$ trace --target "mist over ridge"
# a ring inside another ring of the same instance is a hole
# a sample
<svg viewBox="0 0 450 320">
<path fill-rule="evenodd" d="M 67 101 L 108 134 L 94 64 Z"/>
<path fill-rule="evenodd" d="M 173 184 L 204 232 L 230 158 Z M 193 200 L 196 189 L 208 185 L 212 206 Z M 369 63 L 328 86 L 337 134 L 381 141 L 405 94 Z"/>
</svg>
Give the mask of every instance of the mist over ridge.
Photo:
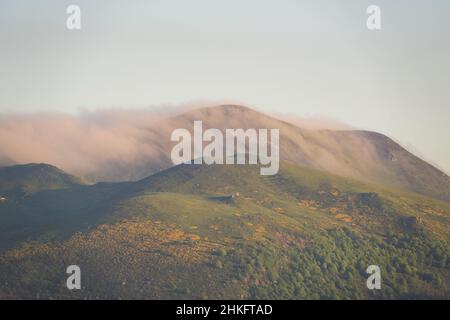
<svg viewBox="0 0 450 320">
<path fill-rule="evenodd" d="M 280 156 L 281 160 L 343 176 L 369 181 L 388 186 L 397 187 L 443 199 L 449 198 L 445 191 L 450 189 L 450 183 L 447 175 L 409 152 L 390 138 L 375 132 L 350 129 L 338 123 L 327 121 L 309 122 L 309 129 L 292 124 L 303 122 L 293 117 L 283 117 L 292 122 L 284 121 L 247 107 L 233 104 L 206 107 L 196 108 L 191 105 L 162 111 L 116 109 L 92 111 L 84 111 L 77 115 L 71 115 L 60 113 L 48 113 L 15 115 L 13 114 L 0 116 L 0 165 L 32 163 L 48 163 L 93 182 L 100 181 L 121 181 L 138 180 L 172 166 L 170 152 L 174 144 L 170 139 L 171 132 L 177 128 L 185 128 L 192 131 L 193 120 L 202 120 L 205 128 L 216 128 L 222 130 L 229 128 L 280 128 Z"/>
</svg>

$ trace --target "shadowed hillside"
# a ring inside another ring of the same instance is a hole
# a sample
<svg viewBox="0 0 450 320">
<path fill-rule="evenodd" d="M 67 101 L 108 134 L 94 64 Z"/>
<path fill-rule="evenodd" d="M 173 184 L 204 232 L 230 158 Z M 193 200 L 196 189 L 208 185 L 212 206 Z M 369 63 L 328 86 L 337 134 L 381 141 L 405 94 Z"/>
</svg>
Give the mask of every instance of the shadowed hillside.
<svg viewBox="0 0 450 320">
<path fill-rule="evenodd" d="M 0 196 L 7 197 L 11 197 L 26 196 L 38 192 L 46 190 L 51 190 L 68 188 L 84 184 L 83 180 L 69 174 L 53 166 L 46 164 L 28 164 L 26 165 L 22 165 L 6 167 L 0 167 Z"/>
</svg>

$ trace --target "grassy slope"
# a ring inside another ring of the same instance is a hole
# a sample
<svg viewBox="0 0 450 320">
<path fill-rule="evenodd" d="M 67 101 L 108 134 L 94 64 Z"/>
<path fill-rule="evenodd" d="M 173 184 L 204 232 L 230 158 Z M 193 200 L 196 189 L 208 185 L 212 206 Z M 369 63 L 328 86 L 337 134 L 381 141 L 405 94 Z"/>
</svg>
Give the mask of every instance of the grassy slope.
<svg viewBox="0 0 450 320">
<path fill-rule="evenodd" d="M 26 244 L 4 253 L 0 260 L 0 285 L 9 296 L 31 297 L 118 298 L 331 298 L 450 297 L 446 281 L 449 275 L 448 249 L 450 204 L 434 200 L 283 163 L 279 174 L 271 177 L 261 177 L 257 166 L 178 166 L 135 183 L 123 184 L 106 184 L 40 193 L 20 203 L 23 215 L 36 216 L 35 220 L 46 219 L 33 233 L 41 242 Z M 83 270 L 84 288 L 81 292 L 69 293 L 64 288 L 65 264 L 79 264 Z M 365 269 L 370 263 L 382 266 L 384 290 L 375 294 L 365 288 Z M 35 225 L 21 225 L 22 231 L 9 236 L 10 245 L 17 246 Z M 4 217 L 14 209 L 0 208 L 0 217 L 5 227 L 17 223 Z"/>
</svg>

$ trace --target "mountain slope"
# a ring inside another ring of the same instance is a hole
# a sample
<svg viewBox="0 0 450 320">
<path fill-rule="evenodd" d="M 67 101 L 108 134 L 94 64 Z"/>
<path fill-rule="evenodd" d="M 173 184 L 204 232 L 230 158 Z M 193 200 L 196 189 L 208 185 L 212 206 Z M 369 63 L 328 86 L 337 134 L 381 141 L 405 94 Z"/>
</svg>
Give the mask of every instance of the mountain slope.
<svg viewBox="0 0 450 320">
<path fill-rule="evenodd" d="M 408 190 L 450 201 L 450 178 L 444 173 L 415 156 L 386 136 L 373 132 L 354 130 L 346 131 L 324 130 L 306 130 L 262 114 L 248 108 L 240 106 L 223 106 L 196 110 L 177 117 L 176 122 L 184 125 L 181 127 L 191 128 L 193 120 L 202 120 L 205 128 L 212 127 L 221 129 L 230 128 L 280 128 L 280 155 L 282 160 L 344 176 Z"/>
<path fill-rule="evenodd" d="M 450 293 L 446 280 L 449 274 L 450 207 L 448 203 L 401 191 L 382 187 L 283 162 L 277 176 L 261 176 L 257 165 L 179 165 L 137 182 L 120 184 L 101 184 L 35 193 L 17 202 L 16 207 L 7 209 L 0 204 L 0 225 L 10 232 L 17 228 L 22 230 L 17 238 L 10 234 L 11 246 L 0 253 L 0 285 L 7 296 L 27 298 L 153 298 L 157 299 L 178 298 L 307 298 L 311 299 L 330 298 L 415 298 L 448 297 Z M 64 286 L 66 264 L 77 264 L 82 268 L 83 290 L 69 292 Z M 383 270 L 383 290 L 374 293 L 365 287 L 365 268 L 371 264 L 378 264 Z M 31 224 L 24 218 L 24 214 L 38 218 Z M 27 238 L 20 236 L 31 232 L 35 236 Z M 34 224 L 44 218 L 45 224 Z"/>
</svg>

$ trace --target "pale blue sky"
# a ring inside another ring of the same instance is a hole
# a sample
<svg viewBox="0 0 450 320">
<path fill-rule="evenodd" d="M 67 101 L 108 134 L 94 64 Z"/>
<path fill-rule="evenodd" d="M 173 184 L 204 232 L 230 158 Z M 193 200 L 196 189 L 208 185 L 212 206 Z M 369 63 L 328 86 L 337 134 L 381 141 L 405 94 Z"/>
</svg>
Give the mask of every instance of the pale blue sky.
<svg viewBox="0 0 450 320">
<path fill-rule="evenodd" d="M 429 161 L 450 173 L 450 1 L 382 0 L 327 0 L 258 0 L 178 0 L 126 0 L 46 1 L 0 0 L 0 112 L 34 112 L 51 110 L 75 112 L 80 108 L 123 107 L 143 107 L 151 105 L 175 104 L 198 100 L 227 100 L 240 101 L 271 112 L 294 112 L 301 116 L 315 115 L 331 117 L 357 127 L 374 130 L 387 134 Z M 68 31 L 65 26 L 66 6 L 77 3 L 82 9 L 82 31 Z M 380 5 L 382 12 L 382 31 L 366 30 L 366 7 L 371 4 Z"/>
</svg>

